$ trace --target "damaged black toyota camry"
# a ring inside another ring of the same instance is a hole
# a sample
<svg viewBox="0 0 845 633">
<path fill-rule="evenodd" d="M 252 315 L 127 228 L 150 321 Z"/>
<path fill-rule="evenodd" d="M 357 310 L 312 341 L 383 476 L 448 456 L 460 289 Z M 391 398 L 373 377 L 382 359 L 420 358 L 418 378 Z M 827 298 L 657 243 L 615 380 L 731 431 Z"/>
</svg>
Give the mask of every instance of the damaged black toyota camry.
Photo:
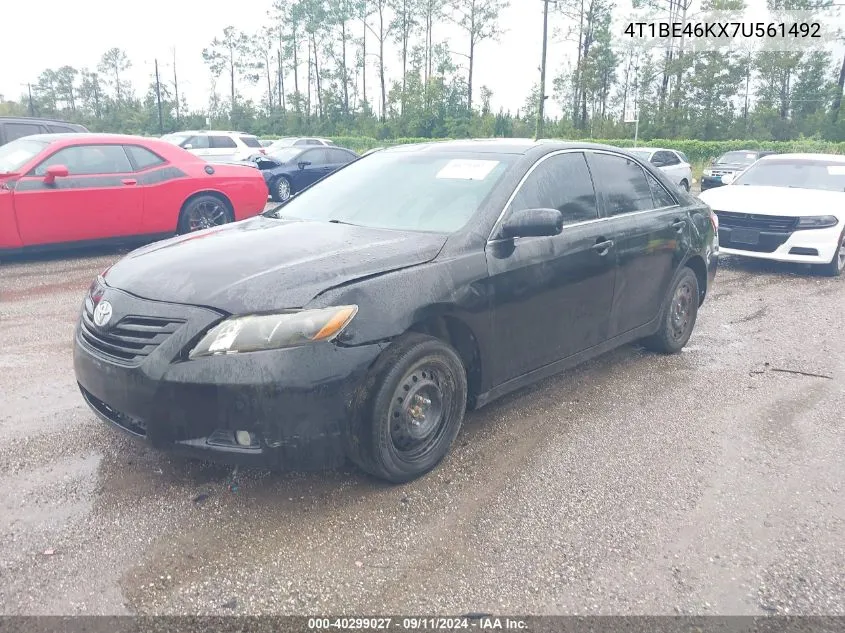
<svg viewBox="0 0 845 633">
<path fill-rule="evenodd" d="M 433 143 L 384 149 L 350 164 L 259 217 L 152 244 L 131 253 L 100 275 L 89 288 L 75 333 L 74 368 L 83 398 L 102 419 L 158 447 L 201 458 L 265 467 L 298 470 L 340 466 L 348 459 L 379 478 L 403 483 L 432 470 L 447 453 L 459 431 L 465 411 L 623 344 L 638 340 L 659 353 L 677 353 L 687 342 L 717 269 L 717 220 L 708 207 L 672 185 L 659 171 L 618 149 L 597 144 L 498 140 Z"/>
</svg>

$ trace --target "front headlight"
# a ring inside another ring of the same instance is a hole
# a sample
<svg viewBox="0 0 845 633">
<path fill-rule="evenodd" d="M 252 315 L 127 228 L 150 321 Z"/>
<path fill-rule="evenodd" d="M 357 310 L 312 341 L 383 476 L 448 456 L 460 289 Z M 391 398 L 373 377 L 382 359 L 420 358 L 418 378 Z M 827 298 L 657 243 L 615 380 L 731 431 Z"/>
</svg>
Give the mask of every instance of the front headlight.
<svg viewBox="0 0 845 633">
<path fill-rule="evenodd" d="M 797 228 L 802 229 L 816 229 L 833 227 L 837 225 L 838 221 L 836 217 L 828 215 L 824 216 L 808 216 L 799 218 Z"/>
<path fill-rule="evenodd" d="M 294 347 L 317 341 L 329 341 L 338 336 L 354 317 L 358 309 L 357 305 L 351 305 L 281 313 L 237 316 L 226 319 L 211 329 L 189 353 L 191 359 L 206 356 Z"/>
</svg>

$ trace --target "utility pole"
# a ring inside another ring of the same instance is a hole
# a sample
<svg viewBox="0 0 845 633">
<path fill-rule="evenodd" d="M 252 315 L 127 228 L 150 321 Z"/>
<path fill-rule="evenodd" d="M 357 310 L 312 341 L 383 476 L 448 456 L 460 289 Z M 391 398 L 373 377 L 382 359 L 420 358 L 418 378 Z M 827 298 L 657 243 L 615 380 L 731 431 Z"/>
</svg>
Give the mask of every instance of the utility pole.
<svg viewBox="0 0 845 633">
<path fill-rule="evenodd" d="M 30 116 L 34 117 L 35 116 L 35 112 L 33 100 L 32 96 L 31 83 L 28 83 L 27 86 L 28 86 L 29 106 Z"/>
<path fill-rule="evenodd" d="M 158 113 L 159 125 L 159 131 L 162 136 L 164 134 L 163 125 L 163 121 L 161 99 L 160 80 L 159 76 L 158 63 L 156 58 L 154 61 L 155 66 L 156 88 L 156 93 Z"/>
<path fill-rule="evenodd" d="M 545 92 L 546 82 L 547 49 L 548 31 L 548 20 L 549 4 L 550 0 L 543 0 L 544 4 L 543 36 L 542 45 L 541 75 L 539 101 L 535 135 L 535 140 L 539 140 L 543 136 L 544 116 L 544 106 L 546 98 Z"/>
<path fill-rule="evenodd" d="M 173 75 L 175 95 L 175 113 L 177 125 L 178 127 L 180 120 L 180 113 L 179 109 L 180 107 L 178 85 L 177 73 L 176 68 L 176 57 L 175 46 L 172 50 L 173 62 Z"/>
</svg>

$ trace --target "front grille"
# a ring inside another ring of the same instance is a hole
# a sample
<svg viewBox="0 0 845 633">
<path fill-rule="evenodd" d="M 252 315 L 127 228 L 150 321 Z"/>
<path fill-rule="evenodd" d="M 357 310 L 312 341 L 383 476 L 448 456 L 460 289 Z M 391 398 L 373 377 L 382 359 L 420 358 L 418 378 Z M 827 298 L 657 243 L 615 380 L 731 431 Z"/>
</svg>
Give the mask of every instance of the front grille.
<svg viewBox="0 0 845 633">
<path fill-rule="evenodd" d="M 720 227 L 733 228 L 749 228 L 762 231 L 773 232 L 791 233 L 796 228 L 798 221 L 798 217 L 784 216 L 777 216 L 728 212 L 716 210 Z"/>
<path fill-rule="evenodd" d="M 87 301 L 82 316 L 80 332 L 82 338 L 87 345 L 102 354 L 118 361 L 129 363 L 136 362 L 147 356 L 179 328 L 185 322 L 181 320 L 142 316 L 125 316 L 112 327 L 107 330 L 99 329 L 93 322 L 93 310 L 91 302 Z"/>
<path fill-rule="evenodd" d="M 80 385 L 80 389 L 84 398 L 88 404 L 103 416 L 115 424 L 136 436 L 145 437 L 147 433 L 147 427 L 145 422 L 131 417 L 116 410 L 111 407 L 91 394 Z"/>
</svg>

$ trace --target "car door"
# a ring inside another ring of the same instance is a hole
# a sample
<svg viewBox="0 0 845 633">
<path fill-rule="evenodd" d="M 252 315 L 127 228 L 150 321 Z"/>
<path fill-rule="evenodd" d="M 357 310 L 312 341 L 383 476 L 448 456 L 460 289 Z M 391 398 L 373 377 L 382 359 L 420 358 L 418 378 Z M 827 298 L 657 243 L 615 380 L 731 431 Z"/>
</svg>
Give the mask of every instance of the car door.
<svg viewBox="0 0 845 633">
<path fill-rule="evenodd" d="M 126 153 L 120 144 L 81 144 L 62 148 L 45 159 L 16 183 L 13 199 L 20 234 L 24 245 L 31 245 L 93 240 L 132 235 L 139 233 L 143 209 L 143 194 Z M 67 168 L 69 176 L 56 178 L 52 183 L 45 180 L 48 167 L 61 165 Z"/>
<path fill-rule="evenodd" d="M 209 135 L 209 145 L 208 156 L 210 160 L 225 161 L 235 160 L 237 158 L 238 146 L 234 139 L 225 135 Z"/>
<path fill-rule="evenodd" d="M 678 184 L 687 178 L 687 168 L 675 152 L 669 151 L 668 150 L 663 152 L 664 156 L 664 164 L 663 171 L 669 175 L 672 182 Z"/>
<path fill-rule="evenodd" d="M 205 135 L 197 135 L 188 139 L 180 146 L 197 156 L 205 158 L 209 156 L 210 149 L 209 140 L 209 136 Z"/>
<path fill-rule="evenodd" d="M 608 335 L 612 338 L 647 324 L 658 315 L 662 302 L 675 270 L 690 247 L 689 233 L 690 229 L 687 214 L 667 188 L 635 161 L 625 156 L 603 151 L 594 150 L 587 153 L 589 164 L 598 190 L 602 192 L 603 212 L 609 224 L 607 231 L 616 246 L 616 270 L 613 305 L 610 315 Z"/>
<path fill-rule="evenodd" d="M 600 218 L 595 190 L 584 154 L 579 151 L 564 151 L 545 156 L 537 162 L 517 190 L 486 246 L 486 255 L 492 304 L 492 324 L 496 345 L 491 378 L 496 385 L 599 344 L 606 339 L 609 314 L 612 302 L 615 265 L 614 245 L 608 243 L 605 221 Z M 497 227 L 511 214 L 521 209 L 554 208 L 560 210 L 564 218 L 563 232 L 556 236 L 501 239 Z"/>
<path fill-rule="evenodd" d="M 320 148 L 314 148 L 303 152 L 297 160 L 299 164 L 306 163 L 310 163 L 299 169 L 297 174 L 298 186 L 297 191 L 310 185 L 327 175 L 329 167 L 327 150 Z"/>
</svg>

